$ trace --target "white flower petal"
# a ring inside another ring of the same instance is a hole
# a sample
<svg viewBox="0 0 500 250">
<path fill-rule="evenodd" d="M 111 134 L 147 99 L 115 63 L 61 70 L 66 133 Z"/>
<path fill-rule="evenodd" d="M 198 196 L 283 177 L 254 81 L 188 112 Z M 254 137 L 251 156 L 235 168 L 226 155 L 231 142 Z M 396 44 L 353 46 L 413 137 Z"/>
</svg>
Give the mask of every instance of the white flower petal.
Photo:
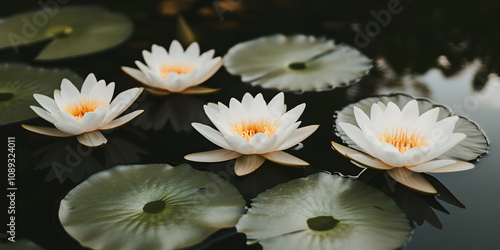
<svg viewBox="0 0 500 250">
<path fill-rule="evenodd" d="M 88 112 L 81 118 L 80 123 L 80 127 L 85 131 L 92 131 L 100 127 L 101 126 L 103 121 L 106 114 L 106 113 L 105 109 L 101 106 L 100 105 L 97 109 L 92 112 Z"/>
<path fill-rule="evenodd" d="M 278 121 L 279 123 L 284 124 L 288 124 L 295 123 L 302 114 L 305 109 L 306 105 L 307 104 L 303 103 L 298 105 L 284 114 L 283 115 Z"/>
<path fill-rule="evenodd" d="M 479 127 L 479 125 L 465 117 L 460 117 L 455 126 L 454 133 L 462 133 L 468 136 L 451 149 L 442 154 L 439 158 L 447 159 L 454 159 L 462 161 L 468 161 L 475 160 L 481 156 L 488 152 L 489 141 L 485 134 Z"/>
<path fill-rule="evenodd" d="M 429 157 L 432 159 L 437 157 L 441 155 L 452 148 L 460 142 L 466 138 L 466 135 L 461 133 L 454 133 L 449 136 L 445 142 L 440 142 L 436 143 L 435 147 L 436 147 L 432 153 Z"/>
<path fill-rule="evenodd" d="M 51 98 L 44 95 L 38 94 L 34 94 L 33 96 L 35 99 L 44 109 L 53 114 L 56 113 L 57 110 L 59 110 L 59 108 L 56 102 Z"/>
<path fill-rule="evenodd" d="M 198 43 L 196 42 L 192 42 L 189 47 L 186 49 L 185 53 L 184 53 L 187 58 L 194 60 L 199 57 L 200 53 L 200 49 Z"/>
<path fill-rule="evenodd" d="M 130 113 L 113 120 L 107 124 L 101 127 L 99 129 L 106 130 L 114 128 L 121 126 L 130 121 L 145 111 L 143 110 L 136 110 Z"/>
<path fill-rule="evenodd" d="M 418 103 L 416 100 L 412 100 L 406 104 L 401 111 L 402 117 L 401 116 L 402 125 L 406 127 L 408 127 L 413 126 L 419 117 L 419 112 Z"/>
<path fill-rule="evenodd" d="M 64 78 L 61 83 L 61 96 L 67 101 L 65 102 L 76 100 L 74 99 L 78 100 L 80 93 L 79 91 L 68 79 Z M 85 86 L 85 81 L 84 84 Z"/>
<path fill-rule="evenodd" d="M 237 159 L 234 166 L 234 170 L 236 174 L 236 175 L 241 176 L 246 175 L 251 173 L 257 169 L 263 164 L 265 160 L 266 159 L 259 155 L 242 155 L 237 158 Z"/>
<path fill-rule="evenodd" d="M 370 119 L 362 110 L 357 107 L 354 107 L 354 114 L 359 128 L 363 131 L 368 131 L 374 134 L 376 134 L 376 132 L 374 128 L 374 126 Z"/>
<path fill-rule="evenodd" d="M 45 120 L 51 123 L 55 123 L 58 122 L 50 113 L 43 109 L 36 106 L 30 106 L 31 109 L 38 115 Z"/>
<path fill-rule="evenodd" d="M 109 112 L 106 117 L 105 123 L 109 122 L 110 121 L 124 112 L 139 96 L 142 92 L 144 88 L 133 88 L 122 92 L 116 96 L 112 102 L 110 103 L 110 107 Z"/>
<path fill-rule="evenodd" d="M 335 150 L 341 154 L 358 163 L 366 167 L 369 167 L 382 170 L 388 170 L 393 168 L 394 167 L 388 165 L 381 161 L 375 158 L 357 151 L 350 148 L 344 146 L 332 141 L 332 145 Z"/>
<path fill-rule="evenodd" d="M 373 148 L 363 135 L 363 132 L 357 127 L 349 123 L 339 123 L 338 125 L 342 128 L 345 134 L 359 147 L 362 151 L 367 153 L 374 157 L 378 157 L 377 153 L 378 151 Z"/>
<path fill-rule="evenodd" d="M 244 154 L 251 154 L 255 153 L 255 148 L 247 141 L 242 137 L 239 135 L 229 135 L 224 137 L 225 141 L 228 143 L 229 147 L 230 148 L 239 153 Z"/>
<path fill-rule="evenodd" d="M 256 95 L 248 111 L 248 113 L 252 115 L 263 116 L 267 116 L 267 113 L 268 111 L 266 103 L 261 93 L 260 93 Z M 257 118 L 259 117 L 254 117 L 250 116 L 253 118 Z"/>
<path fill-rule="evenodd" d="M 423 177 L 418 173 L 411 171 L 404 167 L 399 167 L 389 170 L 388 172 L 391 177 L 398 182 L 410 188 L 426 193 L 432 194 L 436 194 L 437 192 L 435 188 Z"/>
<path fill-rule="evenodd" d="M 91 131 L 93 132 L 88 132 L 81 134 L 77 136 L 77 140 L 82 144 L 88 147 L 97 147 L 103 145 L 107 143 L 107 139 L 104 136 L 100 131 Z"/>
<path fill-rule="evenodd" d="M 173 40 L 170 45 L 169 49 L 169 53 L 170 57 L 172 57 L 173 60 L 177 60 L 183 57 L 184 51 L 181 44 L 176 40 Z"/>
<path fill-rule="evenodd" d="M 414 128 L 418 129 L 420 131 L 424 134 L 430 134 L 430 130 L 434 128 L 439 114 L 440 108 L 434 108 L 432 109 L 427 111 L 420 116 L 417 120 L 414 125 Z"/>
<path fill-rule="evenodd" d="M 218 146 L 226 149 L 230 149 L 229 145 L 227 143 L 224 139 L 222 134 L 214 129 L 206 125 L 198 123 L 192 123 L 191 125 L 201 134 L 210 141 Z"/>
<path fill-rule="evenodd" d="M 21 126 L 27 130 L 40 134 L 57 137 L 67 137 L 74 136 L 74 134 L 66 133 L 62 131 L 55 128 L 48 127 L 44 127 L 34 126 L 22 124 Z"/>
<path fill-rule="evenodd" d="M 276 142 L 277 138 L 277 136 L 273 136 L 269 137 L 266 133 L 257 133 L 250 139 L 249 143 L 255 148 L 255 152 L 256 154 L 260 154 L 268 152 L 272 150 L 275 142 Z"/>
<path fill-rule="evenodd" d="M 429 161 L 422 164 L 412 167 L 408 167 L 409 170 L 416 172 L 430 172 L 436 169 L 444 167 L 456 163 L 456 161 L 454 160 L 432 160 L 434 161 Z"/>
<path fill-rule="evenodd" d="M 439 168 L 427 171 L 433 173 L 438 173 L 453 172 L 469 170 L 473 168 L 474 168 L 474 164 L 467 162 L 461 161 L 457 161 L 453 164 L 449 165 Z"/>
<path fill-rule="evenodd" d="M 289 148 L 299 143 L 308 137 L 313 133 L 316 131 L 319 126 L 320 125 L 312 125 L 304 127 L 298 129 L 294 131 L 292 135 L 288 137 L 288 139 L 276 150 L 284 150 Z"/>
<path fill-rule="evenodd" d="M 307 166 L 310 164 L 292 155 L 282 151 L 274 151 L 268 153 L 262 154 L 262 156 L 271 161 L 277 163 L 281 165 L 290 166 Z"/>
<path fill-rule="evenodd" d="M 217 150 L 208 151 L 202 152 L 189 154 L 183 157 L 187 160 L 198 162 L 220 162 L 234 159 L 242 155 L 234 151 L 223 149 L 219 149 Z"/>
<path fill-rule="evenodd" d="M 92 73 L 90 73 L 86 78 L 83 83 L 82 86 L 81 91 L 80 91 L 83 96 L 90 96 L 90 93 L 93 88 L 97 83 L 97 80 L 94 74 Z"/>
<path fill-rule="evenodd" d="M 78 135 L 83 133 L 86 132 L 85 130 L 79 127 L 73 125 L 69 123 L 63 122 L 57 122 L 59 123 L 54 123 L 54 126 L 58 129 L 64 132 L 69 134 Z"/>
<path fill-rule="evenodd" d="M 394 146 L 387 143 L 382 143 L 381 148 L 377 148 L 377 157 L 385 163 L 394 167 L 401 167 L 406 165 L 406 160 L 405 158 Z"/>
</svg>

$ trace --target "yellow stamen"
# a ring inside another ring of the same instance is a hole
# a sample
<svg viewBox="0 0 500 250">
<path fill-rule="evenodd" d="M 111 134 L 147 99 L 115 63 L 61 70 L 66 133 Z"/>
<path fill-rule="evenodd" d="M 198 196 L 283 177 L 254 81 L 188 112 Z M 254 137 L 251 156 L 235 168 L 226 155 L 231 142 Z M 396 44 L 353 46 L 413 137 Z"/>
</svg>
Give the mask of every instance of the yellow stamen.
<svg viewBox="0 0 500 250">
<path fill-rule="evenodd" d="M 160 66 L 159 67 L 159 71 L 162 77 L 165 78 L 170 72 L 174 72 L 178 74 L 186 74 L 186 75 L 190 72 L 195 68 L 197 68 L 195 66 L 183 63 L 179 63 L 173 64 L 167 63 Z"/>
<path fill-rule="evenodd" d="M 243 120 L 240 122 L 233 122 L 232 124 L 231 131 L 235 134 L 239 135 L 248 141 L 255 135 L 259 133 L 266 133 L 270 137 L 276 132 L 279 127 L 276 120 L 264 119 L 257 119 L 255 120 Z"/>
<path fill-rule="evenodd" d="M 428 139 L 415 130 L 411 132 L 402 128 L 392 128 L 390 131 L 386 128 L 384 132 L 379 132 L 378 137 L 379 141 L 388 143 L 394 146 L 399 152 L 403 153 L 412 148 L 417 147 L 425 147 L 428 141 Z"/>
<path fill-rule="evenodd" d="M 106 104 L 101 100 L 99 100 L 95 98 L 80 98 L 80 99 L 74 102 L 67 105 L 63 110 L 63 111 L 72 115 L 78 120 L 79 120 L 88 112 L 92 112 L 94 111 L 100 106 L 106 107 Z"/>
</svg>

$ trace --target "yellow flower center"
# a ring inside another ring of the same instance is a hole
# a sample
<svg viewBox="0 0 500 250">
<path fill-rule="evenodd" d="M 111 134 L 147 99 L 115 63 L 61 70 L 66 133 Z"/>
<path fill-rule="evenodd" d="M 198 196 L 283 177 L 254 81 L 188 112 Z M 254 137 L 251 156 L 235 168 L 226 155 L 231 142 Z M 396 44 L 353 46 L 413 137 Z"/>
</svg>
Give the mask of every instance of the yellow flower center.
<svg viewBox="0 0 500 250">
<path fill-rule="evenodd" d="M 63 111 L 72 115 L 78 120 L 80 120 L 85 114 L 85 113 L 94 111 L 100 106 L 106 107 L 106 104 L 101 100 L 99 100 L 95 98 L 80 98 L 80 99 L 74 102 L 67 105 L 63 110 Z"/>
<path fill-rule="evenodd" d="M 266 119 L 257 119 L 255 120 L 243 120 L 240 122 L 233 122 L 231 127 L 231 131 L 235 134 L 239 135 L 248 141 L 255 135 L 259 133 L 266 133 L 270 137 L 276 132 L 279 127 L 276 120 Z"/>
<path fill-rule="evenodd" d="M 379 132 L 378 137 L 379 141 L 387 143 L 393 145 L 401 154 L 412 148 L 417 147 L 425 147 L 428 141 L 428 139 L 415 130 L 411 132 L 402 128 L 394 128 L 389 131 L 387 127 L 384 132 Z"/>
<path fill-rule="evenodd" d="M 159 71 L 162 77 L 165 78 L 170 72 L 174 72 L 178 74 L 186 74 L 186 75 L 190 72 L 195 68 L 197 68 L 195 66 L 183 63 L 179 63 L 173 64 L 167 63 L 160 66 L 159 67 Z"/>
</svg>

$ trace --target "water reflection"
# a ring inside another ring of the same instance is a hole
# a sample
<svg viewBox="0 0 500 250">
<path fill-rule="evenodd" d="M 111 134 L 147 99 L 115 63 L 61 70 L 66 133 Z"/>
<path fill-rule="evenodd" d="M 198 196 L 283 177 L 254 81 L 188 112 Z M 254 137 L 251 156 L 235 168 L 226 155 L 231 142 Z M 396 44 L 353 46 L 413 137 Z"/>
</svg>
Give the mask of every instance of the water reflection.
<svg viewBox="0 0 500 250">
<path fill-rule="evenodd" d="M 143 140 L 146 139 L 145 135 L 133 129 L 129 128 L 122 130 L 113 132 L 108 135 L 109 139 L 108 143 L 103 147 L 95 148 L 86 147 L 73 138 L 58 138 L 33 152 L 31 157 L 35 159 L 36 164 L 33 170 L 41 170 L 47 172 L 45 179 L 46 182 L 58 181 L 60 184 L 69 180 L 74 183 L 78 183 L 95 173 L 119 164 L 128 164 L 141 162 L 141 155 L 148 154 L 148 151 L 132 142 L 130 138 Z"/>
<path fill-rule="evenodd" d="M 461 208 L 465 208 L 465 206 L 453 195 L 451 191 L 444 186 L 439 180 L 432 176 L 427 174 L 423 174 L 423 177 L 433 185 L 438 194 L 434 195 L 423 194 L 412 190 L 396 182 L 389 177 L 388 174 L 376 170 L 368 169 L 360 175 L 358 179 L 364 182 L 374 186 L 381 190 L 387 195 L 392 198 L 405 213 L 413 227 L 421 226 L 425 220 L 431 225 L 437 228 L 441 229 L 443 226 L 435 211 L 436 210 L 448 214 L 448 212 L 438 201 L 438 199 L 454 206 Z"/>
<path fill-rule="evenodd" d="M 138 109 L 144 110 L 143 114 L 142 114 L 131 122 L 134 126 L 139 127 L 143 130 L 152 130 L 157 131 L 163 129 L 167 123 L 168 123 L 175 132 L 180 133 L 180 132 L 189 133 L 193 132 L 192 122 L 209 123 L 208 117 L 204 114 L 203 105 L 207 102 L 200 97 L 185 95 L 155 96 L 148 93 L 147 97 L 139 102 Z"/>
</svg>

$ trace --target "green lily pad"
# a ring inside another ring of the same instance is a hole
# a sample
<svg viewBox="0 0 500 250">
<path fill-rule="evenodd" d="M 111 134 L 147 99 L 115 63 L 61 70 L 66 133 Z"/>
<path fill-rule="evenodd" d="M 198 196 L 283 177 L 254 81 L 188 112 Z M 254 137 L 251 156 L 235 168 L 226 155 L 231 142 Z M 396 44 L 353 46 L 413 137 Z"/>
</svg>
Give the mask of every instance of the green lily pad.
<svg viewBox="0 0 500 250">
<path fill-rule="evenodd" d="M 279 185 L 260 194 L 252 200 L 251 207 L 246 214 L 242 216 L 236 227 L 239 232 L 246 233 L 250 244 L 258 242 L 266 249 L 332 249 L 352 250 L 365 249 L 397 249 L 409 239 L 411 228 L 405 215 L 395 202 L 379 190 L 356 180 L 347 179 L 339 176 L 321 172 L 307 177 L 290 181 Z"/>
<path fill-rule="evenodd" d="M 21 64 L 0 64 L 0 111 L 2 115 L 0 117 L 0 125 L 5 125 L 11 123 L 17 122 L 36 117 L 38 116 L 30 109 L 30 105 L 39 105 L 33 96 L 35 93 L 52 96 L 55 89 L 59 89 L 62 79 L 66 78 L 80 87 L 83 80 L 77 74 L 70 70 L 66 69 L 56 69 L 36 68 Z"/>
<path fill-rule="evenodd" d="M 117 249 L 122 250 L 145 249 L 175 249 L 190 246 L 200 242 L 219 229 L 234 226 L 242 214 L 244 209 L 245 201 L 236 188 L 214 173 L 196 170 L 187 164 L 180 165 L 175 167 L 165 164 L 151 164 L 149 165 L 138 165 L 118 166 L 95 174 L 69 192 L 61 202 L 59 213 L 60 220 L 66 231 L 83 245 L 95 249 Z"/>
<path fill-rule="evenodd" d="M 133 24 L 127 16 L 121 14 L 110 12 L 102 8 L 93 7 L 67 7 L 56 10 L 43 9 L 34 11 L 25 12 L 0 20 L 0 32 L 7 35 L 0 36 L 0 48 L 13 47 L 17 52 L 18 46 L 26 45 L 49 39 L 53 39 L 42 51 L 35 60 L 52 60 L 78 56 L 92 53 L 104 50 L 115 46 L 121 43 L 129 37 L 133 30 Z"/>
</svg>

